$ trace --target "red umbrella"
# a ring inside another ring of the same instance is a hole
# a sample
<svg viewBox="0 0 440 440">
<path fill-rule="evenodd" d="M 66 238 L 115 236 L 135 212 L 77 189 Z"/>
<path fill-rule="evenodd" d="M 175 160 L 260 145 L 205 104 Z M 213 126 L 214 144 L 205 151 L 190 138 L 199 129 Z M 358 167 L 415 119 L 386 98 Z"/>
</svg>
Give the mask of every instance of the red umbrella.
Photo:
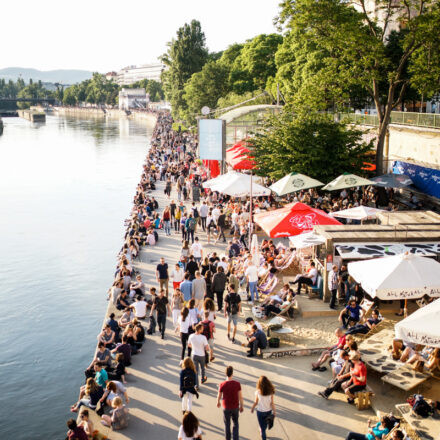
<svg viewBox="0 0 440 440">
<path fill-rule="evenodd" d="M 264 212 L 254 215 L 255 222 L 265 231 L 267 235 L 273 238 L 280 237 L 285 237 L 297 235 L 306 232 L 311 231 L 315 225 L 338 225 L 342 224 L 321 210 L 313 208 L 303 203 L 297 202 L 287 207 L 272 211 Z"/>
<path fill-rule="evenodd" d="M 244 143 L 245 142 L 241 141 L 239 142 L 238 142 L 231 147 L 227 149 L 226 150 L 226 162 L 228 162 L 229 163 L 232 158 L 243 148 L 244 148 Z"/>
<path fill-rule="evenodd" d="M 254 158 L 250 153 L 249 149 L 243 146 L 239 149 L 237 149 L 233 157 L 228 161 L 234 170 L 241 170 L 245 169 L 250 170 L 255 168 L 256 166 Z"/>
</svg>

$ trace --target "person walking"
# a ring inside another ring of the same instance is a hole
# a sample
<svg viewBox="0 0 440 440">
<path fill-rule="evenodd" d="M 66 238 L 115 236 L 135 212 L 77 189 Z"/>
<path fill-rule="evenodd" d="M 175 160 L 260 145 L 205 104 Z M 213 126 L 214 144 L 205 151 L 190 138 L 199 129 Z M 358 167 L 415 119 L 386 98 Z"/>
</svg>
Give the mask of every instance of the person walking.
<svg viewBox="0 0 440 440">
<path fill-rule="evenodd" d="M 201 275 L 199 271 L 195 271 L 195 278 L 192 282 L 192 296 L 195 301 L 195 305 L 197 309 L 201 310 L 203 305 L 203 301 L 206 294 L 206 282 L 204 278 Z"/>
<path fill-rule="evenodd" d="M 251 301 L 253 304 L 254 300 L 254 296 L 257 301 L 258 301 L 258 291 L 257 287 L 258 281 L 258 269 L 255 265 L 252 260 L 252 258 L 249 258 L 249 263 L 247 268 L 245 272 L 245 276 L 246 276 L 248 282 Z"/>
<path fill-rule="evenodd" d="M 165 289 L 167 297 L 168 297 L 168 283 L 169 279 L 168 270 L 168 265 L 163 257 L 160 258 L 160 263 L 157 265 L 156 270 L 156 277 L 157 281 L 159 284 L 159 288 L 160 290 Z"/>
<path fill-rule="evenodd" d="M 209 210 L 209 208 L 207 205 L 205 200 L 204 200 L 201 205 L 199 209 L 201 224 L 203 231 L 205 231 L 207 223 L 206 223 Z"/>
<path fill-rule="evenodd" d="M 235 292 L 235 288 L 233 284 L 229 284 L 228 289 L 228 293 L 225 298 L 224 312 L 224 316 L 227 317 L 227 336 L 229 340 L 231 340 L 230 333 L 231 327 L 231 323 L 233 324 L 233 328 L 232 341 L 234 344 L 237 329 L 238 321 L 238 316 L 241 310 L 241 299 L 239 295 Z"/>
<path fill-rule="evenodd" d="M 195 237 L 194 242 L 191 247 L 191 254 L 193 255 L 196 262 L 199 266 L 201 263 L 201 261 L 203 257 L 203 247 L 199 241 L 199 237 Z"/>
<path fill-rule="evenodd" d="M 171 299 L 171 303 L 172 315 L 173 323 L 175 331 L 176 331 L 178 324 L 178 320 L 183 306 L 183 302 L 184 302 L 183 296 L 179 288 L 177 288 L 174 292 Z"/>
<path fill-rule="evenodd" d="M 195 389 L 196 383 L 197 378 L 195 365 L 190 357 L 188 357 L 183 360 L 182 369 L 180 373 L 180 382 L 179 395 L 182 400 L 182 410 L 184 415 L 186 411 L 190 412 L 192 409 L 192 402 L 194 394 L 198 398 L 198 393 Z"/>
<path fill-rule="evenodd" d="M 218 309 L 219 311 L 223 309 L 223 296 L 226 284 L 227 278 L 224 272 L 224 268 L 218 265 L 217 271 L 214 275 L 212 281 L 212 288 L 211 286 L 212 292 L 216 294 Z"/>
<path fill-rule="evenodd" d="M 155 297 L 149 316 L 152 316 L 155 309 L 157 313 L 157 320 L 159 331 L 161 334 L 161 338 L 164 339 L 166 324 L 167 312 L 168 310 L 168 316 L 171 316 L 171 311 L 168 300 L 167 296 L 165 294 L 165 290 L 161 289 L 159 295 Z"/>
<path fill-rule="evenodd" d="M 180 329 L 181 347 L 182 345 L 181 356 L 181 363 L 184 359 L 188 341 L 190 334 L 190 324 L 189 309 L 185 306 L 181 311 L 178 321 L 177 328 Z M 188 347 L 188 357 L 192 356 L 191 355 L 191 349 L 192 348 Z"/>
<path fill-rule="evenodd" d="M 202 440 L 202 430 L 200 429 L 199 422 L 196 416 L 191 412 L 186 412 L 183 417 L 182 424 L 179 429 L 178 436 L 178 440 Z"/>
<path fill-rule="evenodd" d="M 223 211 L 224 210 L 221 210 L 217 221 L 218 233 L 217 240 L 216 238 L 215 244 L 221 239 L 219 238 L 223 238 L 223 242 L 226 243 L 226 239 L 224 231 L 226 227 L 226 217 Z"/>
<path fill-rule="evenodd" d="M 191 242 L 194 243 L 194 234 L 196 226 L 196 221 L 194 218 L 192 212 L 187 219 L 185 223 L 186 237 L 186 239 L 189 241 L 191 238 Z"/>
<path fill-rule="evenodd" d="M 226 369 L 226 380 L 219 385 L 217 397 L 217 408 L 223 407 L 225 439 L 228 440 L 239 440 L 239 413 L 243 412 L 244 404 L 241 387 L 241 384 L 237 381 L 233 379 L 233 367 L 229 365 Z M 232 433 L 232 437 L 231 434 L 231 419 L 233 424 Z"/>
<path fill-rule="evenodd" d="M 188 346 L 192 351 L 192 358 L 194 363 L 196 367 L 197 375 L 197 390 L 199 386 L 199 377 L 201 376 L 200 380 L 203 385 L 207 380 L 205 369 L 205 352 L 209 350 L 209 345 L 206 337 L 202 334 L 203 330 L 203 325 L 199 323 L 195 328 L 195 332 L 189 336 L 188 342 Z"/>
<path fill-rule="evenodd" d="M 162 214 L 162 220 L 164 231 L 167 236 L 170 236 L 171 234 L 171 214 L 169 206 L 166 206 Z"/>
<path fill-rule="evenodd" d="M 274 401 L 275 388 L 269 379 L 263 375 L 258 380 L 255 393 L 255 400 L 251 409 L 251 414 L 256 409 L 258 423 L 260 428 L 260 432 L 262 440 L 266 440 L 266 429 L 271 429 L 276 413 Z"/>
<path fill-rule="evenodd" d="M 171 276 L 173 284 L 173 289 L 176 290 L 179 288 L 184 278 L 184 271 L 182 267 L 181 267 L 179 263 L 177 263 L 171 273 Z"/>
</svg>

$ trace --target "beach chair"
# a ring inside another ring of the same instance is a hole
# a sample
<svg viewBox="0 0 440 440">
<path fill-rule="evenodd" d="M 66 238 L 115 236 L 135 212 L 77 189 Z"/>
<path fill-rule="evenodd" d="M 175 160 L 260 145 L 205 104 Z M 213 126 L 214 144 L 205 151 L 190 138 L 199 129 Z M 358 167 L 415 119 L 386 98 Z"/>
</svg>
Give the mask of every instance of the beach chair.
<svg viewBox="0 0 440 440">
<path fill-rule="evenodd" d="M 310 286 L 305 286 L 306 291 L 307 293 L 310 297 L 314 297 L 319 296 L 317 297 L 322 298 L 323 292 L 323 280 L 322 275 L 318 274 L 315 284 Z"/>
<path fill-rule="evenodd" d="M 363 314 L 362 316 L 361 323 L 365 323 L 368 316 L 374 305 L 374 301 L 371 301 L 365 298 L 364 297 L 360 304 Z"/>
<path fill-rule="evenodd" d="M 296 252 L 294 251 L 292 251 L 286 262 L 281 266 L 276 268 L 280 271 L 282 271 L 288 269 L 293 263 L 296 257 Z"/>
<path fill-rule="evenodd" d="M 278 279 L 275 275 L 270 281 L 266 287 L 264 289 L 260 286 L 258 289 L 259 294 L 264 295 L 266 296 L 271 294 L 274 290 L 278 282 Z"/>
<path fill-rule="evenodd" d="M 291 317 L 289 312 L 291 311 L 293 312 L 292 308 L 293 309 L 297 304 L 297 302 L 296 298 L 293 298 L 286 306 L 282 307 L 281 311 L 277 314 L 274 314 L 276 318 L 277 317 L 285 316 L 287 317 Z M 292 316 L 293 318 L 293 314 L 292 312 Z"/>
</svg>

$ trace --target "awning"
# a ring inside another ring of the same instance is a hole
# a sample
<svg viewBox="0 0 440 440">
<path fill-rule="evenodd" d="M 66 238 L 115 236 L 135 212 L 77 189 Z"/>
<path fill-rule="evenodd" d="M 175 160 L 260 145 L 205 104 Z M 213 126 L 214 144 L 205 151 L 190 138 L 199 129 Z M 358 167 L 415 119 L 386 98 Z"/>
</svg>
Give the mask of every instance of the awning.
<svg viewBox="0 0 440 440">
<path fill-rule="evenodd" d="M 409 252 L 413 254 L 427 256 L 435 256 L 440 253 L 440 242 L 434 242 L 432 243 L 342 243 L 335 245 L 336 250 L 343 259 L 367 259 L 388 256 L 399 255 L 406 252 Z"/>
</svg>

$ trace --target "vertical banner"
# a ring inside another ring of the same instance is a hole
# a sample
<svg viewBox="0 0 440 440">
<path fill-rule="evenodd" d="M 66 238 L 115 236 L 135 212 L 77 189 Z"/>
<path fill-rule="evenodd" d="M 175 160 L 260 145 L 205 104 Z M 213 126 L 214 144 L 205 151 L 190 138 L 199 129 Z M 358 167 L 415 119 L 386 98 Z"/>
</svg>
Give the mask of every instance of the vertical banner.
<svg viewBox="0 0 440 440">
<path fill-rule="evenodd" d="M 203 160 L 214 160 L 223 161 L 224 157 L 226 144 L 225 141 L 226 121 L 219 119 L 200 119 L 198 124 L 199 146 L 199 158 Z"/>
</svg>

